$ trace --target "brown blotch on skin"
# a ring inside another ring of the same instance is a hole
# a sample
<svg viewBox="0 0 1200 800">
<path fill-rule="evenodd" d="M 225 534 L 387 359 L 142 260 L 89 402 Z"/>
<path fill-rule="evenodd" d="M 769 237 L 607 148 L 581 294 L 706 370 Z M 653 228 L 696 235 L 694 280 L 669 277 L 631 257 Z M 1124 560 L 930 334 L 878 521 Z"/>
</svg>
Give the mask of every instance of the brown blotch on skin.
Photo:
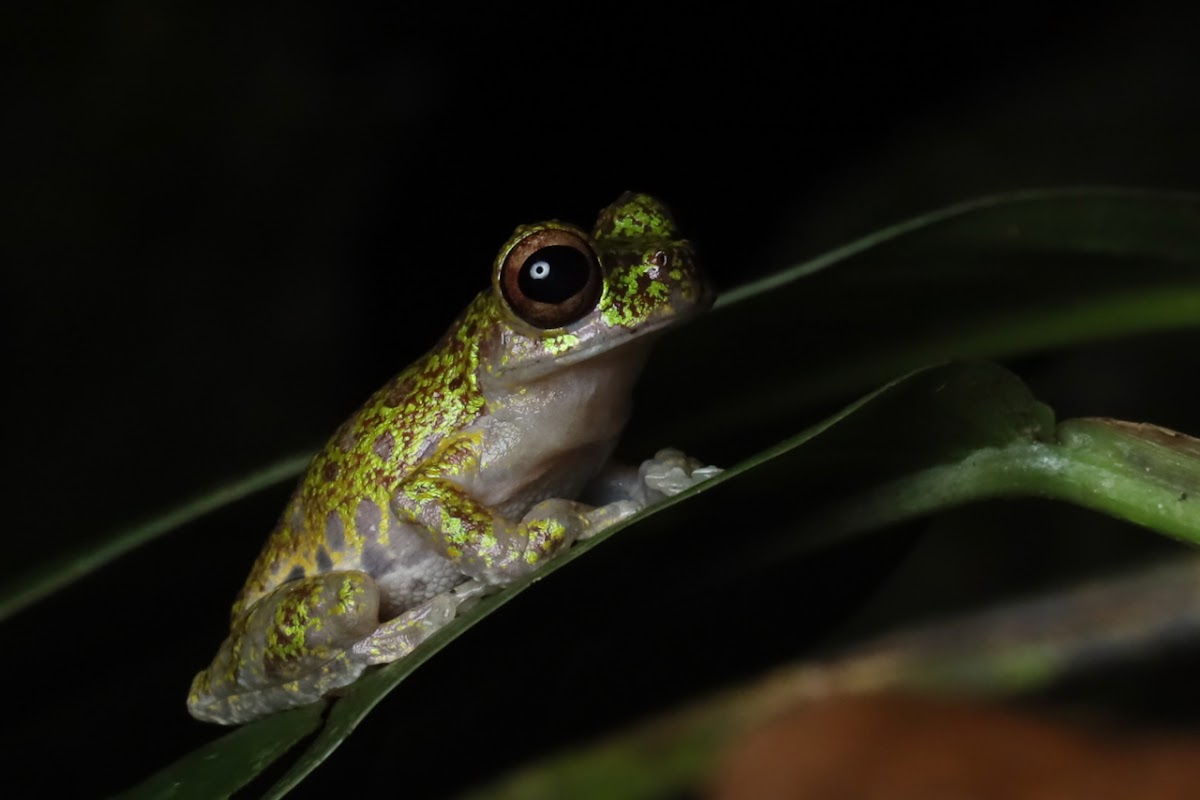
<svg viewBox="0 0 1200 800">
<path fill-rule="evenodd" d="M 396 378 L 382 390 L 381 402 L 385 407 L 394 408 L 404 404 L 411 395 L 414 387 L 414 379 L 409 375 L 402 380 Z"/>
<path fill-rule="evenodd" d="M 361 556 L 361 563 L 363 571 L 374 577 L 378 577 L 390 572 L 395 560 L 388 551 L 374 542 L 368 541 L 364 546 Z"/>
<path fill-rule="evenodd" d="M 263 655 L 263 667 L 265 675 L 272 678 L 292 677 L 284 673 L 292 666 L 292 658 L 284 654 L 295 639 L 289 631 L 294 624 L 296 617 L 295 604 L 288 604 L 283 611 L 281 620 L 275 625 L 276 635 L 280 648 L 267 648 Z"/>
<path fill-rule="evenodd" d="M 340 427 L 335 436 L 336 446 L 343 452 L 349 452 L 355 445 L 358 438 L 357 434 L 359 413 L 357 413 Z"/>
<path fill-rule="evenodd" d="M 372 445 L 373 452 L 382 460 L 387 461 L 390 457 L 394 448 L 394 437 L 390 431 L 384 431 L 381 435 L 376 438 Z"/>
<path fill-rule="evenodd" d="M 298 532 L 304 529 L 304 506 L 303 502 L 299 500 L 295 500 L 292 504 L 288 518 L 288 526 L 292 531 Z"/>
<path fill-rule="evenodd" d="M 378 537 L 379 528 L 382 518 L 382 511 L 376 503 L 364 497 L 359 502 L 355 511 L 355 529 L 359 536 L 368 541 L 375 541 Z"/>
<path fill-rule="evenodd" d="M 316 566 L 320 572 L 327 572 L 331 570 L 333 566 L 332 560 L 327 550 L 324 545 L 319 545 L 315 555 Z"/>
<path fill-rule="evenodd" d="M 341 471 L 340 464 L 333 462 L 329 462 L 322 468 L 322 479 L 327 482 L 332 482 L 337 479 Z"/>
<path fill-rule="evenodd" d="M 345 548 L 344 525 L 340 516 L 337 512 L 330 512 L 326 520 L 325 541 L 332 550 L 341 552 Z"/>
<path fill-rule="evenodd" d="M 611 236 L 615 229 L 616 211 L 611 205 L 602 210 L 593 227 L 592 232 L 592 238 L 595 239 Z"/>
</svg>

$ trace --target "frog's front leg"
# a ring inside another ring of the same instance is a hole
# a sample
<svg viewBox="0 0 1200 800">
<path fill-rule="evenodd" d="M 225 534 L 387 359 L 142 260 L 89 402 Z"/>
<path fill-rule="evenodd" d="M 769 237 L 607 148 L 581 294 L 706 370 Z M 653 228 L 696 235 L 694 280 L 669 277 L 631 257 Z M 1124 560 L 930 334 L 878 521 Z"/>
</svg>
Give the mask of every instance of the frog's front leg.
<svg viewBox="0 0 1200 800">
<path fill-rule="evenodd" d="M 487 585 L 505 585 L 532 571 L 556 552 L 580 538 L 585 538 L 637 512 L 642 507 L 631 501 L 623 500 L 600 506 L 593 506 L 567 499 L 553 498 L 536 503 L 519 521 L 508 519 L 476 499 L 454 477 L 458 474 L 475 474 L 472 470 L 463 471 L 457 467 L 472 456 L 469 443 L 461 443 L 445 450 L 442 458 L 425 466 L 399 486 L 392 499 L 392 509 L 400 519 L 419 527 L 437 552 L 452 561 L 461 572 Z"/>
<path fill-rule="evenodd" d="M 286 583 L 261 599 L 235 622 L 212 664 L 194 678 L 188 701 L 189 710 L 196 718 L 224 724 L 237 724 L 290 707 L 306 704 L 356 680 L 368 665 L 397 660 L 454 617 L 458 605 L 468 594 L 443 593 L 380 625 L 379 620 L 379 591 L 372 577 L 358 570 L 318 574 Z"/>
<path fill-rule="evenodd" d="M 585 489 L 584 498 L 593 503 L 604 504 L 627 500 L 644 508 L 680 493 L 722 472 L 721 468 L 706 464 L 674 448 L 664 448 L 636 467 L 613 462 L 607 465 Z"/>
</svg>

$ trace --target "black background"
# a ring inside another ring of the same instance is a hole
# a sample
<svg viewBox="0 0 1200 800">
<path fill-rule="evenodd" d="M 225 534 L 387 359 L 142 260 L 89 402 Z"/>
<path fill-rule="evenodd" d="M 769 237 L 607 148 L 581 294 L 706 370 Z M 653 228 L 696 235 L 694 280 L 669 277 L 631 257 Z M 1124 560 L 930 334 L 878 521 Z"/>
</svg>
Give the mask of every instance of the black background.
<svg viewBox="0 0 1200 800">
<path fill-rule="evenodd" d="M 982 9 L 962 19 L 945 10 L 818 4 L 773 12 L 615 7 L 484 10 L 446 5 L 371 13 L 336 4 L 244 8 L 182 3 L 123 2 L 96 5 L 12 4 L 0 13 L 5 58 L 1 321 L 5 348 L 5 557 L 0 565 L 6 577 L 230 477 L 318 443 L 366 394 L 431 344 L 486 279 L 494 251 L 516 224 L 554 216 L 584 224 L 623 189 L 650 191 L 669 201 L 721 288 L 787 266 L 888 222 L 974 195 L 1015 188 L 1080 183 L 1192 189 L 1200 184 L 1197 13 L 1096 2 L 1085 13 L 1044 4 Z M 223 634 L 224 613 L 283 498 L 281 489 L 189 527 L 7 623 L 3 635 L 11 723 L 3 735 L 18 778 L 110 791 L 138 779 L 211 735 L 182 712 L 187 683 Z M 493 719 L 487 690 L 465 689 L 446 700 L 441 717 L 512 739 L 537 716 L 509 708 Z M 1069 396 L 1081 412 L 1120 415 L 1137 391 L 1115 380 L 1109 405 Z M 381 774 L 408 752 L 403 724 Z M 390 727 L 407 715 L 397 700 Z"/>
</svg>

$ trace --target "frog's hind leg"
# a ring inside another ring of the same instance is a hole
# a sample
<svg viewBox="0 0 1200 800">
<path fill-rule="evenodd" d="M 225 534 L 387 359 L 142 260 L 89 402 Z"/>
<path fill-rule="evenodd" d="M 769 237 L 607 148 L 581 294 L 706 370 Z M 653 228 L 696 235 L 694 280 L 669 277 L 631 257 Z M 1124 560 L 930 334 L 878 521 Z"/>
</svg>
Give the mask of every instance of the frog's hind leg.
<svg viewBox="0 0 1200 800">
<path fill-rule="evenodd" d="M 236 622 L 211 665 L 195 677 L 188 701 L 189 712 L 198 719 L 225 724 L 238 724 L 287 708 L 314 702 L 329 692 L 355 681 L 367 666 L 397 660 L 454 617 L 458 606 L 473 595 L 467 592 L 441 594 L 387 622 L 379 624 L 380 591 L 374 580 L 362 571 L 329 572 L 292 581 L 267 594 Z"/>
<path fill-rule="evenodd" d="M 250 610 L 236 620 L 211 665 L 195 677 L 188 700 L 189 712 L 198 719 L 235 725 L 282 709 L 315 701 L 328 691 L 352 682 L 366 666 L 349 656 L 348 649 L 378 626 L 379 592 L 372 578 L 361 571 L 323 573 L 287 582 L 259 600 Z"/>
</svg>

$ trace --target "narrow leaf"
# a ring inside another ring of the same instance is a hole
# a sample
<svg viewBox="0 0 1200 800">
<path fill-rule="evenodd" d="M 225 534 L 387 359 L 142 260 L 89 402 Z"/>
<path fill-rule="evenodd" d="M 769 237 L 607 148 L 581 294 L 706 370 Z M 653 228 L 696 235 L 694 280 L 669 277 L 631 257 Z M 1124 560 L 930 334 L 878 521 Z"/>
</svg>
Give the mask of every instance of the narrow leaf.
<svg viewBox="0 0 1200 800">
<path fill-rule="evenodd" d="M 1065 674 L 1121 660 L 1151 648 L 1183 641 L 1200 631 L 1200 561 L 1189 558 L 951 620 L 902 631 L 835 658 L 781 669 L 758 681 L 716 695 L 576 751 L 558 755 L 516 771 L 462 796 L 478 800 L 621 797 L 650 799 L 685 793 L 703 783 L 723 749 L 739 734 L 796 705 L 840 695 L 900 691 L 1002 695 L 1042 688 Z"/>
<path fill-rule="evenodd" d="M 241 727 L 200 748 L 118 796 L 119 800 L 213 800 L 229 796 L 320 726 L 324 704 L 317 703 L 272 716 Z"/>
<path fill-rule="evenodd" d="M 994 359 L 1135 334 L 1200 327 L 1200 195 L 1096 188 L 1022 191 L 978 199 L 927 214 L 883 230 L 793 268 L 723 294 L 715 311 L 691 323 L 686 335 L 665 340 L 642 381 L 641 394 L 652 405 L 673 401 L 674 414 L 635 417 L 633 435 L 651 447 L 657 442 L 721 441 L 731 437 L 765 443 L 773 433 L 797 429 L 795 420 L 919 367 L 952 359 Z M 704 370 L 673 369 L 702 356 Z M 676 402 L 679 397 L 704 397 L 705 403 L 696 407 Z"/>
<path fill-rule="evenodd" d="M 0 621 L 134 549 L 200 517 L 268 487 L 298 476 L 312 455 L 290 457 L 203 494 L 195 499 L 147 521 L 95 540 L 67 555 L 41 565 L 10 582 L 0 590 Z"/>
</svg>

